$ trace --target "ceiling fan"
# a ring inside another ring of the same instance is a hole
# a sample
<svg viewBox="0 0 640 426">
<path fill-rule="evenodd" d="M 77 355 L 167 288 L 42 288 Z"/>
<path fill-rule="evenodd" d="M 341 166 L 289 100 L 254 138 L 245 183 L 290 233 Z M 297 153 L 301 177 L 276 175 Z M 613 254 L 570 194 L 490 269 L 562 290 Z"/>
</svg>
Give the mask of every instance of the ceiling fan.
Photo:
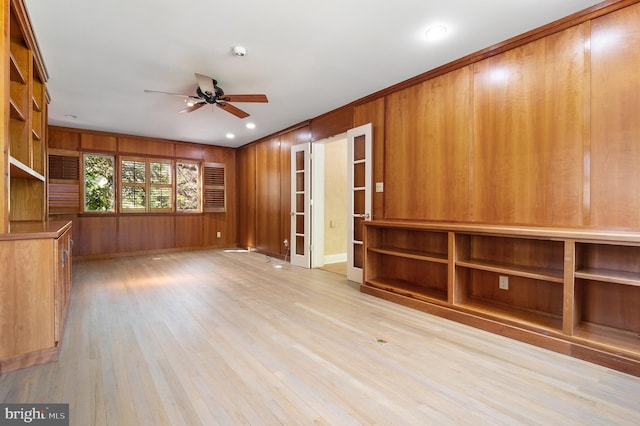
<svg viewBox="0 0 640 426">
<path fill-rule="evenodd" d="M 249 94 L 231 95 L 225 94 L 223 90 L 217 85 L 217 81 L 212 78 L 198 73 L 194 73 L 198 86 L 196 90 L 196 95 L 188 95 L 166 92 L 150 90 L 143 90 L 147 93 L 158 93 L 181 97 L 185 98 L 185 102 L 187 103 L 187 107 L 179 111 L 179 113 L 187 113 L 192 112 L 208 104 L 214 105 L 242 119 L 249 116 L 248 113 L 230 104 L 229 102 L 260 102 L 264 103 L 269 102 L 265 94 Z"/>
</svg>

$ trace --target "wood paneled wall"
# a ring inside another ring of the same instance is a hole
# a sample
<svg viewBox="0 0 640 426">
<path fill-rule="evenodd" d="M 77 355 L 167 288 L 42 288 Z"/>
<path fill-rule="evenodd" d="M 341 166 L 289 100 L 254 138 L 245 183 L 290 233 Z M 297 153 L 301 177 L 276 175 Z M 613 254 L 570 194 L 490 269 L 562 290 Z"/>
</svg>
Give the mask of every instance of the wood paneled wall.
<svg viewBox="0 0 640 426">
<path fill-rule="evenodd" d="M 310 141 L 310 126 L 306 124 L 243 147 L 239 149 L 237 155 L 239 200 L 238 211 L 238 245 L 242 247 L 251 247 L 267 254 L 283 257 L 286 253 L 285 239 L 290 241 L 291 201 L 290 152 L 293 145 Z"/>
<path fill-rule="evenodd" d="M 144 156 L 223 163 L 226 169 L 226 183 L 227 211 L 223 213 L 181 214 L 81 214 L 63 215 L 65 219 L 72 220 L 74 229 L 74 255 L 78 257 L 99 257 L 183 249 L 195 249 L 209 247 L 235 247 L 238 241 L 237 228 L 236 150 L 229 148 L 130 136 L 57 127 L 51 127 L 49 132 L 48 147 L 70 151 L 110 153 L 115 155 L 124 154 L 132 154 Z M 218 231 L 222 237 L 217 237 Z"/>
<path fill-rule="evenodd" d="M 373 193 L 373 218 L 466 222 L 518 225 L 640 229 L 640 128 L 640 122 L 635 116 L 640 104 L 640 4 L 631 0 L 607 3 L 500 44 L 446 66 L 439 72 L 381 92 L 311 120 L 307 140 L 317 141 L 369 122 L 373 124 L 374 153 L 373 182 L 384 182 L 384 193 Z M 253 156 L 250 161 L 238 161 L 240 186 L 249 192 L 256 187 L 254 211 L 239 219 L 239 228 L 250 227 L 240 238 L 241 245 L 247 245 L 252 231 L 256 235 L 255 247 L 280 254 L 282 241 L 289 233 L 288 177 L 291 171 L 286 156 L 291 144 L 283 144 L 288 131 L 276 137 L 280 142 L 280 176 L 275 176 L 278 160 L 273 137 L 240 148 L 238 159 Z M 281 208 L 276 212 L 277 198 Z"/>
</svg>

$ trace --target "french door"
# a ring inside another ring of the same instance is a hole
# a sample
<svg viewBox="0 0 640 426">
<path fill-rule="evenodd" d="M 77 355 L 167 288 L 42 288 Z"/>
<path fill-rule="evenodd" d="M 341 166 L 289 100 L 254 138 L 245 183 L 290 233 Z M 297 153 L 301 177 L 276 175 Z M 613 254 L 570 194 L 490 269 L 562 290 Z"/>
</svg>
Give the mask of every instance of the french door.
<svg viewBox="0 0 640 426">
<path fill-rule="evenodd" d="M 308 268 L 311 266 L 311 245 L 310 241 L 311 207 L 311 165 L 310 161 L 311 143 L 296 144 L 291 147 L 291 222 L 290 260 L 292 265 Z"/>
<path fill-rule="evenodd" d="M 372 127 L 370 123 L 347 131 L 348 147 L 348 171 L 347 175 L 349 200 L 348 207 L 347 276 L 349 280 L 362 283 L 363 273 L 363 221 L 371 219 L 371 195 L 372 175 L 371 168 L 372 146 Z"/>
</svg>

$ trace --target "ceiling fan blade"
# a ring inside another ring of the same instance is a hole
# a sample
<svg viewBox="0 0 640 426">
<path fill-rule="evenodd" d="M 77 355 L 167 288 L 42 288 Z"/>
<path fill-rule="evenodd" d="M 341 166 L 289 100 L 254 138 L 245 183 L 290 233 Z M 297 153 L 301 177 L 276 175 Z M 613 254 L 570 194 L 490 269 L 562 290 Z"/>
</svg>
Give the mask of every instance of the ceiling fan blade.
<svg viewBox="0 0 640 426">
<path fill-rule="evenodd" d="M 199 99 L 199 98 L 194 96 L 182 94 L 168 92 L 149 90 L 144 90 L 145 93 L 155 93 L 168 95 L 181 97 L 186 98 Z"/>
<path fill-rule="evenodd" d="M 187 107 L 178 111 L 180 113 L 187 113 L 192 112 L 206 105 L 208 103 L 204 102 L 199 102 L 201 103 L 197 103 L 192 106 Z"/>
<path fill-rule="evenodd" d="M 230 104 L 223 102 L 219 102 L 215 105 L 222 109 L 236 116 L 241 119 L 249 116 L 249 114 L 242 110 Z"/>
<path fill-rule="evenodd" d="M 220 98 L 229 102 L 260 102 L 267 103 L 268 101 L 267 96 L 263 94 L 251 94 L 231 95 L 225 94 Z"/>
<path fill-rule="evenodd" d="M 215 87 L 212 78 L 198 73 L 194 73 L 197 81 L 198 85 L 203 92 L 208 92 L 210 96 L 215 96 L 216 90 L 215 92 Z"/>
</svg>

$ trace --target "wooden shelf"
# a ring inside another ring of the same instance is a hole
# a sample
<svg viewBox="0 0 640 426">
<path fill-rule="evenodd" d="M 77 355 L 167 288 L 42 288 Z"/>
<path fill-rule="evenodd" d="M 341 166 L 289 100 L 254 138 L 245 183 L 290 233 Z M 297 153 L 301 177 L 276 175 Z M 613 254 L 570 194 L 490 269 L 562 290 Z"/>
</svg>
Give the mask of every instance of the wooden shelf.
<svg viewBox="0 0 640 426">
<path fill-rule="evenodd" d="M 18 105 L 12 99 L 9 100 L 10 110 L 10 118 L 16 120 L 25 122 L 26 120 L 25 116 Z"/>
<path fill-rule="evenodd" d="M 511 324 L 520 325 L 526 325 L 530 327 L 543 329 L 558 332 L 562 330 L 562 320 L 561 316 L 543 312 L 520 308 L 509 305 L 497 303 L 491 301 L 474 298 L 456 306 L 464 308 L 477 314 L 481 314 L 487 317 L 500 319 Z"/>
<path fill-rule="evenodd" d="M 447 302 L 447 292 L 434 288 L 417 285 L 408 281 L 389 278 L 375 278 L 366 280 L 366 285 L 399 294 L 405 296 L 420 300 L 428 301 Z"/>
<path fill-rule="evenodd" d="M 581 279 L 582 279 L 627 285 L 640 287 L 640 274 L 630 272 L 593 268 L 585 268 L 575 272 L 575 277 Z"/>
<path fill-rule="evenodd" d="M 38 132 L 34 129 L 32 129 L 32 136 L 34 140 L 39 141 L 41 140 L 41 138 Z"/>
<path fill-rule="evenodd" d="M 36 97 L 32 97 L 32 100 L 33 110 L 37 112 L 42 112 L 42 108 L 39 103 Z"/>
<path fill-rule="evenodd" d="M 13 53 L 9 52 L 10 64 L 10 80 L 17 83 L 22 84 L 26 84 L 26 80 Z"/>
<path fill-rule="evenodd" d="M 380 248 L 371 247 L 367 249 L 373 252 L 400 257 L 431 262 L 447 264 L 448 262 L 446 255 L 442 255 L 438 253 L 433 253 L 425 252 L 417 250 L 411 250 L 407 249 L 390 247 Z"/>
<path fill-rule="evenodd" d="M 18 160 L 10 156 L 9 158 L 10 170 L 10 176 L 18 178 L 21 178 L 37 180 L 44 182 L 46 181 L 45 177 L 41 174 L 28 167 Z"/>
<path fill-rule="evenodd" d="M 620 350 L 631 353 L 637 357 L 640 352 L 640 333 L 626 331 L 615 328 L 584 322 L 574 331 L 574 337 L 589 342 L 595 342 L 616 351 Z"/>
<path fill-rule="evenodd" d="M 487 330 L 633 374 L 640 375 L 640 317 L 638 313 L 640 298 L 640 233 L 630 232 L 490 226 L 454 223 L 423 223 L 396 221 L 372 221 L 365 223 L 365 255 L 363 292 Z M 508 289 L 499 288 L 499 275 L 510 276 Z"/>
<path fill-rule="evenodd" d="M 553 282 L 562 284 L 564 281 L 563 271 L 525 266 L 479 261 L 469 260 L 467 261 L 456 261 L 456 266 L 466 267 L 466 268 L 482 270 L 501 274 L 517 276 L 533 279 Z"/>
</svg>

